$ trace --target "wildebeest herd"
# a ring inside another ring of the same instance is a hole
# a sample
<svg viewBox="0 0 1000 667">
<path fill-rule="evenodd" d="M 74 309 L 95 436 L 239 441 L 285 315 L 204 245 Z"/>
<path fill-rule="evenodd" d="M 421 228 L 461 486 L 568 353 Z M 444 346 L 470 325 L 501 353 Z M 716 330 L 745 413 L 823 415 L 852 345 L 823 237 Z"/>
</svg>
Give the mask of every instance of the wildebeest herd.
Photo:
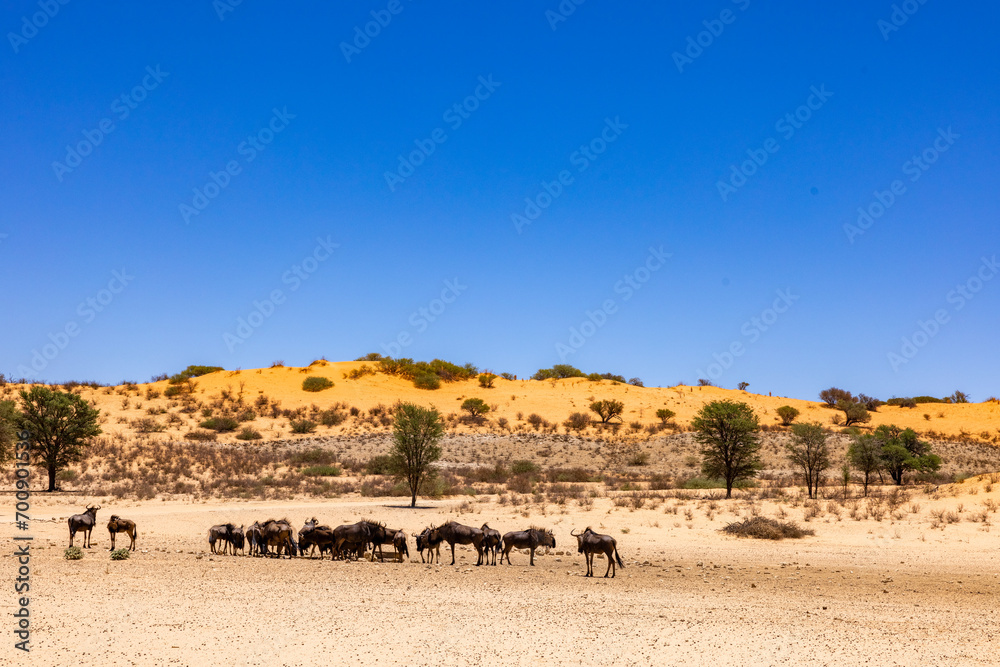
<svg viewBox="0 0 1000 667">
<path fill-rule="evenodd" d="M 408 536 L 403 530 L 387 528 L 383 523 L 368 519 L 334 528 L 321 524 L 313 516 L 296 533 L 287 519 L 258 521 L 248 527 L 229 523 L 212 526 L 207 533 L 211 553 L 268 557 L 312 557 L 356 560 L 370 552 L 373 561 L 377 549 L 380 560 L 384 560 L 383 546 L 391 546 L 396 560 L 400 562 L 409 557 Z M 511 565 L 510 552 L 514 549 L 529 550 L 529 565 L 534 566 L 535 552 L 540 547 L 556 548 L 556 541 L 551 529 L 535 527 L 503 534 L 485 524 L 479 528 L 449 521 L 439 526 L 429 526 L 415 536 L 415 545 L 422 562 L 440 562 L 440 545 L 447 542 L 451 550 L 451 565 L 455 565 L 455 545 L 472 545 L 478 556 L 476 565 L 497 564 L 497 555 Z M 617 550 L 616 540 L 612 536 L 599 534 L 587 527 L 582 533 L 570 532 L 577 540 L 578 552 L 585 555 L 588 577 L 593 576 L 594 555 L 601 554 L 609 561 L 604 577 L 615 576 L 617 567 L 625 568 Z M 70 547 L 77 532 L 84 532 L 84 548 L 90 548 L 90 534 L 96 524 L 97 507 L 88 506 L 83 514 L 69 517 Z M 113 551 L 117 533 L 125 532 L 131 540 L 129 549 L 134 551 L 137 533 L 136 523 L 113 514 L 108 524 Z"/>
</svg>

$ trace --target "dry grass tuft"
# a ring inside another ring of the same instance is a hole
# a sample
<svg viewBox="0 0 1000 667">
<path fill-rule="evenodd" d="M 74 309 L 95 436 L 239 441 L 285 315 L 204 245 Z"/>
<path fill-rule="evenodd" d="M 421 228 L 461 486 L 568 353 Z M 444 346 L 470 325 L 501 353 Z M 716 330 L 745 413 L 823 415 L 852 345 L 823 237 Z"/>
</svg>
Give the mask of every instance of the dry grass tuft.
<svg viewBox="0 0 1000 667">
<path fill-rule="evenodd" d="M 722 532 L 739 537 L 746 537 L 760 539 L 778 540 L 788 538 L 799 538 L 814 535 L 814 530 L 804 529 L 791 522 L 782 522 L 769 518 L 757 516 L 731 523 L 722 528 Z"/>
</svg>

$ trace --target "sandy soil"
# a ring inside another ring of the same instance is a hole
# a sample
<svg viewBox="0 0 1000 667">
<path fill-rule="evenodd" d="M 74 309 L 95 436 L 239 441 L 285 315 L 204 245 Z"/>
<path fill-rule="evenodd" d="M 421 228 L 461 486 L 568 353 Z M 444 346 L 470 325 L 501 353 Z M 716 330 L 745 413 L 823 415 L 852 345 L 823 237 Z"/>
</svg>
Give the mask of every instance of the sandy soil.
<svg viewBox="0 0 1000 667">
<path fill-rule="evenodd" d="M 344 499 L 270 502 L 124 502 L 102 508 L 91 548 L 81 562 L 62 559 L 68 540 L 65 518 L 88 500 L 63 496 L 34 498 L 33 648 L 29 661 L 13 650 L 11 635 L 5 631 L 0 664 L 63 665 L 235 663 L 253 665 L 400 664 L 548 664 L 827 665 L 985 665 L 997 662 L 998 536 L 990 530 L 1000 492 L 979 479 L 927 493 L 915 491 L 893 518 L 853 520 L 838 504 L 824 499 L 819 514 L 805 522 L 808 503 L 763 501 L 668 498 L 634 512 L 599 497 L 590 509 L 576 505 L 500 505 L 494 496 L 424 503 L 416 511 L 395 505 L 403 499 Z M 536 524 L 553 528 L 558 546 L 528 568 L 526 555 L 514 554 L 514 566 L 476 567 L 474 550 L 458 546 L 458 565 L 425 565 L 414 551 L 408 564 L 214 556 L 207 553 L 206 528 L 220 522 L 288 517 L 296 527 L 313 515 L 332 526 L 370 516 L 410 532 L 452 518 L 475 527 L 487 522 L 503 532 Z M 570 530 L 589 526 L 615 536 L 627 567 L 614 579 L 587 579 Z M 817 533 L 804 539 L 767 542 L 726 537 L 717 529 L 753 511 L 772 517 L 779 511 Z M 139 549 L 129 561 L 109 561 L 106 522 L 112 512 L 134 519 L 139 525 Z M 3 571 L 12 576 L 12 526 L 6 516 L 0 527 Z M 15 594 L 6 586 L 0 605 L 8 622 Z M 941 511 L 954 512 L 956 523 L 940 522 Z"/>
</svg>

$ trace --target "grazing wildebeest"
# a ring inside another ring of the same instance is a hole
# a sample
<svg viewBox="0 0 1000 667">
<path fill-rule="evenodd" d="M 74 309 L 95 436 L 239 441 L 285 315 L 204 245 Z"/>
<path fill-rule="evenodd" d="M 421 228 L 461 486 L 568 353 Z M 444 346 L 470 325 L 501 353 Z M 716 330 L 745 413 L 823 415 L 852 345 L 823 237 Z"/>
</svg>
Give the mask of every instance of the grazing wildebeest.
<svg viewBox="0 0 1000 667">
<path fill-rule="evenodd" d="M 492 565 L 496 565 L 497 554 L 500 549 L 502 540 L 500 532 L 489 527 L 485 522 L 481 528 L 484 535 L 484 551 L 488 559 L 492 553 Z"/>
<path fill-rule="evenodd" d="M 212 526 L 209 530 L 208 539 L 209 540 L 211 553 L 215 554 L 220 553 L 215 543 L 221 542 L 223 550 L 229 542 L 230 536 L 235 528 L 231 523 Z"/>
<path fill-rule="evenodd" d="M 294 532 L 288 521 L 284 519 L 280 520 L 268 519 L 260 528 L 260 543 L 263 555 L 270 555 L 268 548 L 274 546 L 274 555 L 279 557 L 284 553 L 293 557 L 297 552 L 297 547 L 293 538 Z"/>
<path fill-rule="evenodd" d="M 518 531 L 506 533 L 501 540 L 503 544 L 501 558 L 501 564 L 505 557 L 510 566 L 509 552 L 514 548 L 523 549 L 530 549 L 530 565 L 534 567 L 534 557 L 536 549 L 541 546 L 555 548 L 556 544 L 554 536 L 550 530 L 541 528 L 532 527 L 525 531 Z"/>
<path fill-rule="evenodd" d="M 110 550 L 115 550 L 116 537 L 117 533 L 125 532 L 131 540 L 129 550 L 134 552 L 137 533 L 136 524 L 132 521 L 127 519 L 123 519 L 116 515 L 112 515 L 108 524 L 108 528 L 111 539 L 111 545 Z"/>
<path fill-rule="evenodd" d="M 593 561 L 595 553 L 603 553 L 608 561 L 608 569 L 603 577 L 607 578 L 610 571 L 612 579 L 616 576 L 615 562 L 621 569 L 625 567 L 618 553 L 615 539 L 610 536 L 596 533 L 588 526 L 582 534 L 571 533 L 578 541 L 578 552 L 584 554 L 587 564 L 587 577 L 593 577 Z"/>
<path fill-rule="evenodd" d="M 409 556 L 407 542 L 407 534 L 402 530 L 397 530 L 393 538 L 393 545 L 397 555 L 398 562 L 403 562 L 404 555 L 408 560 Z"/>
<path fill-rule="evenodd" d="M 249 546 L 249 556 L 260 555 L 261 551 L 261 539 L 260 526 L 258 522 L 254 522 L 251 526 L 246 529 L 245 534 L 245 539 Z"/>
<path fill-rule="evenodd" d="M 440 562 L 440 544 L 442 540 L 435 527 L 432 526 L 425 529 L 415 537 L 416 547 L 421 557 L 421 561 L 425 563 L 423 553 L 425 549 L 428 551 L 428 562 L 433 563 L 436 552 L 438 562 Z"/>
<path fill-rule="evenodd" d="M 455 544 L 472 544 L 477 551 L 478 557 L 476 565 L 481 565 L 483 560 L 483 532 L 481 529 L 456 523 L 458 522 L 450 521 L 435 529 L 439 537 L 450 544 L 452 556 L 451 566 L 455 564 Z"/>
<path fill-rule="evenodd" d="M 371 530 L 368 521 L 361 521 L 354 524 L 341 525 L 334 529 L 334 543 L 333 552 L 335 556 L 343 554 L 345 558 L 350 551 L 363 553 L 364 549 L 371 540 Z"/>
<path fill-rule="evenodd" d="M 79 531 L 84 533 L 84 548 L 90 548 L 90 541 L 91 533 L 96 523 L 96 515 L 101 506 L 87 506 L 84 513 L 73 515 L 68 519 L 68 523 L 70 534 L 70 542 L 69 546 L 72 547 L 75 534 Z"/>
</svg>

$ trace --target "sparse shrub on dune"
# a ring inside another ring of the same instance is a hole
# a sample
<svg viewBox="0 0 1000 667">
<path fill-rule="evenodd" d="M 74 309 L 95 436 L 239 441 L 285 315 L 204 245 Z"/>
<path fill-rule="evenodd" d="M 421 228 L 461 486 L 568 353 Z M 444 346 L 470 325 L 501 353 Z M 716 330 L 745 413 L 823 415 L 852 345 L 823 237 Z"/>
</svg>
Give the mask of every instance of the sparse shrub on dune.
<svg viewBox="0 0 1000 667">
<path fill-rule="evenodd" d="M 262 435 L 257 431 L 250 427 L 244 427 L 236 436 L 237 440 L 246 441 L 257 440 L 262 439 Z"/>
<path fill-rule="evenodd" d="M 198 424 L 202 428 L 208 429 L 220 432 L 229 432 L 233 431 L 239 426 L 239 422 L 235 418 L 227 416 L 220 416 L 216 417 L 211 417 Z"/>
<path fill-rule="evenodd" d="M 131 426 L 136 433 L 151 433 L 162 432 L 167 428 L 162 424 L 152 418 L 147 417 L 145 418 L 140 418 L 132 421 Z"/>
<path fill-rule="evenodd" d="M 671 420 L 674 418 L 676 413 L 672 410 L 665 408 L 661 408 L 656 411 L 656 417 L 660 419 L 663 424 L 667 424 Z"/>
<path fill-rule="evenodd" d="M 207 430 L 193 430 L 183 435 L 184 439 L 201 442 L 210 441 L 215 441 L 218 437 L 216 432 Z"/>
<path fill-rule="evenodd" d="M 340 476 L 342 473 L 341 469 L 335 466 L 329 465 L 315 465 L 303 469 L 300 473 L 306 476 Z"/>
<path fill-rule="evenodd" d="M 579 431 L 583 431 L 590 425 L 591 419 L 587 414 L 580 412 L 572 412 L 569 416 L 563 423 L 567 430 Z"/>
<path fill-rule="evenodd" d="M 290 420 L 289 425 L 293 434 L 309 434 L 314 432 L 317 425 L 315 422 L 305 419 L 299 420 Z"/>
<path fill-rule="evenodd" d="M 346 420 L 347 416 L 344 412 L 336 408 L 331 408 L 321 412 L 319 416 L 319 420 L 322 425 L 329 427 L 338 426 Z"/>
<path fill-rule="evenodd" d="M 333 387 L 334 383 L 325 377 L 319 376 L 312 376 L 305 379 L 302 384 L 303 391 L 318 392 Z"/>
<path fill-rule="evenodd" d="M 461 404 L 461 409 L 467 411 L 471 417 L 475 418 L 490 412 L 490 406 L 483 400 L 479 398 L 468 398 Z"/>
<path fill-rule="evenodd" d="M 424 373 L 413 378 L 413 383 L 416 388 L 431 390 L 435 390 L 440 388 L 441 381 L 437 375 L 430 373 Z"/>
<path fill-rule="evenodd" d="M 582 371 L 568 364 L 558 364 L 548 369 L 540 369 L 530 378 L 534 380 L 561 379 L 576 377 L 586 377 Z"/>
<path fill-rule="evenodd" d="M 221 366 L 209 366 L 189 365 L 185 370 L 170 377 L 169 380 L 170 384 L 175 385 L 183 383 L 193 378 L 224 370 Z"/>
<path fill-rule="evenodd" d="M 599 415 L 602 423 L 607 423 L 612 419 L 616 418 L 621 419 L 624 409 L 624 403 L 613 399 L 607 399 L 593 402 L 590 406 L 591 410 Z"/>
<path fill-rule="evenodd" d="M 497 377 L 494 373 L 483 373 L 478 376 L 478 380 L 480 387 L 485 388 L 494 388 L 494 382 Z"/>
<path fill-rule="evenodd" d="M 721 531 L 734 536 L 760 539 L 777 540 L 789 538 L 799 538 L 814 535 L 816 531 L 802 528 L 791 522 L 784 522 L 761 516 L 757 516 L 728 524 Z"/>
<path fill-rule="evenodd" d="M 799 410 L 791 406 L 782 406 L 777 409 L 777 414 L 781 419 L 782 425 L 787 426 L 791 425 L 801 412 Z"/>
</svg>

